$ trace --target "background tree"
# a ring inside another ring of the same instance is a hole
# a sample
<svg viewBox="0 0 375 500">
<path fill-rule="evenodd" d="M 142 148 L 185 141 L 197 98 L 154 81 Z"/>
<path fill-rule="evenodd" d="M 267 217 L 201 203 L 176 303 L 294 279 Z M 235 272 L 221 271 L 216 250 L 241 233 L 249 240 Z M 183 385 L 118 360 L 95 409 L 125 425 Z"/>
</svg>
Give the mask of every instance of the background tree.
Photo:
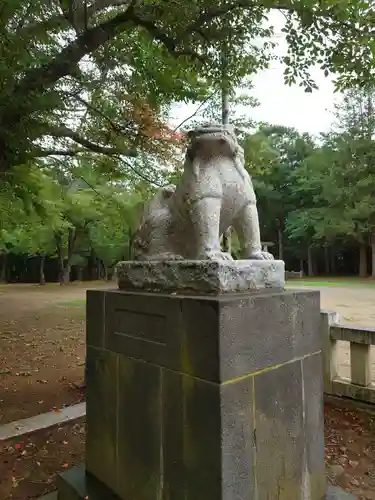
<svg viewBox="0 0 375 500">
<path fill-rule="evenodd" d="M 292 178 L 293 173 L 300 163 L 311 154 L 314 146 L 311 138 L 306 134 L 301 134 L 292 128 L 262 124 L 255 134 L 246 138 L 244 146 L 246 165 L 253 178 L 254 185 L 257 195 L 259 209 L 266 234 L 270 235 L 272 240 L 277 242 L 278 248 L 278 258 L 284 259 L 284 235 L 286 223 L 289 212 L 301 201 L 294 196 Z"/>
<path fill-rule="evenodd" d="M 222 41 L 226 40 L 231 57 L 226 64 L 226 72 L 234 87 L 239 84 L 242 77 L 255 72 L 266 64 L 270 57 L 272 26 L 267 25 L 269 13 L 273 10 L 282 11 L 286 18 L 285 30 L 289 54 L 284 58 L 287 82 L 301 81 L 309 92 L 314 86 L 308 71 L 317 62 L 324 70 L 338 74 L 337 84 L 343 86 L 355 80 L 366 81 L 373 75 L 372 45 L 366 42 L 372 37 L 373 15 L 370 2 L 354 0 L 348 2 L 309 2 L 299 1 L 290 3 L 216 0 L 180 1 L 89 0 L 53 0 L 47 5 L 42 1 L 4 0 L 1 5 L 0 38 L 0 77 L 2 84 L 0 92 L 0 172 L 7 173 L 12 166 L 26 164 L 35 158 L 88 154 L 110 154 L 120 162 L 144 150 L 156 155 L 163 151 L 165 140 L 153 140 L 153 128 L 160 128 L 167 107 L 176 100 L 199 100 L 205 98 L 222 78 L 220 61 Z"/>
</svg>

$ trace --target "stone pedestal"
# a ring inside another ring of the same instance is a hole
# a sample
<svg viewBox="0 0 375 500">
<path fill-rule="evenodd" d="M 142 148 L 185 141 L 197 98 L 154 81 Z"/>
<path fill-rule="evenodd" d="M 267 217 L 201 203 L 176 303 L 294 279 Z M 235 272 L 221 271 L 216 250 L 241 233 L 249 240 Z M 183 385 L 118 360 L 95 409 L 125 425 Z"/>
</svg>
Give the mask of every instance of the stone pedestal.
<svg viewBox="0 0 375 500">
<path fill-rule="evenodd" d="M 87 309 L 87 470 L 122 500 L 245 500 L 322 500 L 326 490 L 324 462 L 321 347 L 319 292 L 291 291 L 210 297 L 169 295 L 115 291 L 89 291 Z"/>
<path fill-rule="evenodd" d="M 354 497 L 336 488 L 326 488 L 323 431 L 322 340 L 319 333 L 320 311 L 319 293 L 312 291 L 277 291 L 263 289 L 254 293 L 207 295 L 187 295 L 115 291 L 88 291 L 87 299 L 87 444 L 85 465 L 60 475 L 57 500 L 257 500 L 348 500 Z"/>
<path fill-rule="evenodd" d="M 126 290 L 160 292 L 219 295 L 229 293 L 241 293 L 271 289 L 275 291 L 285 289 L 285 263 L 280 260 L 245 260 L 223 261 L 185 261 L 127 261 L 119 262 L 116 268 L 117 277 L 119 288 Z"/>
</svg>

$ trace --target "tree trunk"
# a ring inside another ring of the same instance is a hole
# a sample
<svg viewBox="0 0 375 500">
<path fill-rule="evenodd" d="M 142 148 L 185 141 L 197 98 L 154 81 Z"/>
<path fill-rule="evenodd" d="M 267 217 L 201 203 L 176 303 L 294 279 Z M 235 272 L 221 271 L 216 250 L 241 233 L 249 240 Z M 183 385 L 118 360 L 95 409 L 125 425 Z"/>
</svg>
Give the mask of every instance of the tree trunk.
<svg viewBox="0 0 375 500">
<path fill-rule="evenodd" d="M 62 278 L 60 282 L 61 285 L 66 285 L 70 283 L 71 267 L 71 265 L 68 261 L 64 267 L 62 274 Z"/>
<path fill-rule="evenodd" d="M 308 261 L 308 276 L 310 277 L 314 276 L 314 267 L 312 250 L 312 246 L 310 245 L 309 244 L 307 253 Z"/>
<path fill-rule="evenodd" d="M 372 262 L 372 272 L 371 274 L 372 278 L 375 278 L 375 234 L 373 234 L 371 238 L 371 244 Z"/>
<path fill-rule="evenodd" d="M 44 271 L 44 267 L 46 255 L 45 254 L 41 254 L 40 256 L 39 267 L 39 284 L 41 285 L 45 285 L 46 283 Z"/>
<path fill-rule="evenodd" d="M 56 248 L 58 260 L 58 280 L 61 285 L 63 281 L 64 271 L 64 261 L 62 243 L 62 234 L 60 233 L 55 233 Z"/>
<path fill-rule="evenodd" d="M 59 279 L 60 285 L 64 285 L 69 284 L 70 280 L 71 268 L 71 264 L 74 253 L 74 249 L 77 236 L 77 230 L 73 228 L 68 228 L 68 255 L 66 261 L 64 261 L 62 243 L 62 236 L 59 232 L 55 237 L 57 245 L 57 250 L 59 262 Z"/>
<path fill-rule="evenodd" d="M 0 256 L 0 282 L 4 283 L 6 282 L 7 260 L 7 254 L 5 253 L 1 253 Z"/>
<path fill-rule="evenodd" d="M 336 275 L 336 256 L 335 249 L 334 245 L 332 245 L 330 251 L 330 265 L 331 273 L 332 275 Z"/>
<path fill-rule="evenodd" d="M 279 260 L 283 260 L 284 247 L 283 246 L 283 230 L 280 224 L 279 223 L 278 230 L 278 258 Z"/>
<path fill-rule="evenodd" d="M 362 277 L 367 277 L 367 244 L 365 243 L 360 243 L 359 256 L 359 276 Z"/>
<path fill-rule="evenodd" d="M 77 278 L 78 281 L 83 281 L 83 267 L 81 266 L 76 266 L 76 270 Z"/>
<path fill-rule="evenodd" d="M 304 274 L 304 261 L 301 257 L 300 262 L 300 272 L 301 270 Z"/>
<path fill-rule="evenodd" d="M 94 271 L 96 263 L 96 259 L 94 250 L 92 248 L 90 254 L 88 261 L 88 278 L 91 282 L 92 281 L 95 279 L 94 275 Z M 126 260 L 126 257 L 124 257 L 124 260 Z"/>
<path fill-rule="evenodd" d="M 106 265 L 105 265 L 103 261 L 101 261 L 102 263 L 103 274 L 103 278 L 104 280 L 108 280 L 108 269 Z"/>
<path fill-rule="evenodd" d="M 324 254 L 325 270 L 325 274 L 328 275 L 330 274 L 330 268 L 329 253 L 329 249 L 328 244 L 325 244 L 324 249 Z"/>
</svg>

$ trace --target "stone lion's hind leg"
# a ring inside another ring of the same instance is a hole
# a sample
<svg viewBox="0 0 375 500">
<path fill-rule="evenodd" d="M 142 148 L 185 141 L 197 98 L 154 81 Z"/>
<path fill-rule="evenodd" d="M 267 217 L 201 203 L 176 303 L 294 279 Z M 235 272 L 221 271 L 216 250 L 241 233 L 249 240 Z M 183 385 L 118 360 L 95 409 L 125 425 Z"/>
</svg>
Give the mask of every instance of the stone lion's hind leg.
<svg viewBox="0 0 375 500">
<path fill-rule="evenodd" d="M 273 256 L 267 252 L 262 252 L 261 243 L 258 213 L 256 203 L 249 203 L 242 209 L 233 222 L 233 226 L 237 234 L 240 244 L 242 252 L 242 256 L 244 259 L 255 260 L 272 260 Z"/>
<path fill-rule="evenodd" d="M 136 260 L 181 260 L 184 258 L 177 254 L 174 250 L 169 233 L 170 215 L 169 211 L 165 208 L 161 209 L 160 208 L 149 214 L 149 217 L 146 219 L 136 235 L 134 249 L 134 256 Z"/>
</svg>

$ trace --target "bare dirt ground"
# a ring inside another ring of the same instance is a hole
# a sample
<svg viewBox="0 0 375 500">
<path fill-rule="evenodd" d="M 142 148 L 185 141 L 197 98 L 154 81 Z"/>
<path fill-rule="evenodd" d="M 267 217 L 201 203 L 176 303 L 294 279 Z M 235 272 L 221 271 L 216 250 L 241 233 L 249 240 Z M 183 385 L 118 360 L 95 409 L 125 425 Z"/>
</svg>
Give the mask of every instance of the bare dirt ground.
<svg viewBox="0 0 375 500">
<path fill-rule="evenodd" d="M 56 489 L 56 482 L 57 474 L 84 461 L 85 434 L 84 421 L 82 420 L 76 423 L 36 433 L 23 439 L 16 439 L 10 440 L 0 445 L 0 499 L 5 500 L 29 500 L 38 498 L 42 495 Z"/>
<path fill-rule="evenodd" d="M 86 282 L 73 284 L 63 287 L 53 283 L 45 286 L 33 285 L 8 285 L 0 286 L 0 424 L 81 401 L 83 396 L 73 385 L 83 380 L 85 343 L 85 312 L 84 301 L 87 288 L 115 288 L 115 282 Z M 342 322 L 355 324 L 375 328 L 375 288 L 356 286 L 349 287 L 321 287 L 321 300 L 322 308 L 335 310 L 340 313 Z M 342 343 L 339 372 L 341 376 L 349 377 L 349 347 Z"/>
<path fill-rule="evenodd" d="M 85 308 L 84 301 L 87 288 L 110 288 L 114 283 L 95 283 L 73 284 L 68 286 L 48 285 L 43 287 L 31 285 L 6 285 L 0 287 L 0 425 L 9 422 L 75 403 L 83 399 L 82 393 L 73 386 L 83 380 L 85 353 Z"/>
<path fill-rule="evenodd" d="M 84 302 L 86 289 L 116 287 L 113 282 L 74 284 L 64 287 L 49 285 L 42 287 L 35 285 L 10 285 L 0 286 L 0 424 L 62 407 L 83 400 L 85 396 L 73 386 L 83 380 L 85 344 L 85 313 Z M 0 446 L 0 499 L 5 500 L 31 500 L 55 488 L 56 473 L 84 461 L 84 423 L 80 422 L 47 431 L 39 432 L 26 438 L 8 441 Z M 325 410 L 326 458 L 330 481 L 356 493 L 360 500 L 375 500 L 375 476 L 374 472 L 375 450 L 375 417 L 365 412 L 337 403 L 327 403 Z M 375 328 L 375 288 L 355 286 L 351 287 L 321 287 L 322 308 L 335 310 L 340 313 L 342 322 Z M 349 373 L 349 360 L 348 349 L 343 346 L 340 367 L 343 376 Z"/>
<path fill-rule="evenodd" d="M 333 400 L 325 403 L 325 439 L 326 465 L 329 482 L 339 486 L 355 494 L 359 500 L 375 500 L 375 414 L 363 411 L 344 401 Z"/>
</svg>

